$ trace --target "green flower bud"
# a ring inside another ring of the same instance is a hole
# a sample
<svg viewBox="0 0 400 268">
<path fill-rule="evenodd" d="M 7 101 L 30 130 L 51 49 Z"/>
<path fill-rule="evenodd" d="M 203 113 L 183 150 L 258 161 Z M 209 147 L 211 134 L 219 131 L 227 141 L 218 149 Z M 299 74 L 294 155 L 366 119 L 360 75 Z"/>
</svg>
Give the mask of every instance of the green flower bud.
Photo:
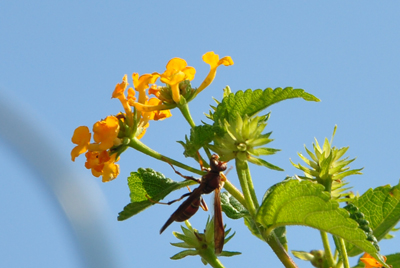
<svg viewBox="0 0 400 268">
<path fill-rule="evenodd" d="M 280 150 L 264 147 L 259 147 L 269 143 L 273 140 L 269 138 L 271 132 L 262 135 L 262 133 L 267 125 L 267 121 L 269 118 L 269 114 L 262 116 L 250 116 L 246 115 L 242 117 L 237 113 L 236 116 L 232 116 L 229 120 L 225 120 L 219 125 L 226 131 L 225 135 L 215 137 L 214 144 L 209 147 L 213 150 L 220 156 L 223 161 L 228 161 L 235 158 L 241 161 L 249 161 L 255 164 L 265 166 L 272 169 L 283 170 L 257 157 L 261 155 L 270 155 Z"/>
</svg>

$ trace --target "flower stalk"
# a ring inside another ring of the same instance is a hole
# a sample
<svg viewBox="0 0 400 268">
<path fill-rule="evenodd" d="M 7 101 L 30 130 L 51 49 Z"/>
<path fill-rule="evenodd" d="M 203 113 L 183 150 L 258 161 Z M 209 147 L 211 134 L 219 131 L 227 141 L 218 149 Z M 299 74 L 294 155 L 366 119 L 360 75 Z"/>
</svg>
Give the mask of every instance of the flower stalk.
<svg viewBox="0 0 400 268">
<path fill-rule="evenodd" d="M 183 102 L 184 103 L 180 104 L 177 106 L 181 112 L 183 116 L 192 128 L 196 126 L 196 125 L 194 121 L 191 116 L 189 109 L 188 104 L 184 98 L 181 98 L 181 102 Z M 183 100 L 185 101 L 182 101 Z"/>
<path fill-rule="evenodd" d="M 347 251 L 345 243 L 343 239 L 339 237 L 335 236 L 333 236 L 333 237 L 335 241 L 336 246 L 338 247 L 339 253 L 340 258 L 343 264 L 344 268 L 350 268 L 350 266 Z"/>
<path fill-rule="evenodd" d="M 245 206 L 248 210 L 251 216 L 254 218 L 256 214 L 256 211 L 259 206 L 257 198 L 255 192 L 249 168 L 247 161 L 240 160 L 236 158 L 236 162 L 235 163 L 236 169 L 245 201 Z"/>
<path fill-rule="evenodd" d="M 180 162 L 168 157 L 161 154 L 147 146 L 139 140 L 136 138 L 132 138 L 134 139 L 131 139 L 128 145 L 128 146 L 133 148 L 141 152 L 154 158 L 165 162 L 184 169 L 196 174 L 200 175 L 204 175 L 204 171 L 202 171 L 186 165 Z"/>
<path fill-rule="evenodd" d="M 329 267 L 333 267 L 335 264 L 334 258 L 333 258 L 331 250 L 327 233 L 323 231 L 320 231 L 321 238 L 323 243 L 325 255 L 325 257 L 329 266 Z"/>
</svg>

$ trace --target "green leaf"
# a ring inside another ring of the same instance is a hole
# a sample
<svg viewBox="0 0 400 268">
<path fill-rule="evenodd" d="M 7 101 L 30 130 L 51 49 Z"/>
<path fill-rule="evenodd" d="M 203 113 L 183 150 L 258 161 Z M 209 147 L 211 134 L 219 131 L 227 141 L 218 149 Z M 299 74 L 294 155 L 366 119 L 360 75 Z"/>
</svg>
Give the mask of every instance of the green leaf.
<svg viewBox="0 0 400 268">
<path fill-rule="evenodd" d="M 190 130 L 190 138 L 185 137 L 186 142 L 178 141 L 185 149 L 184 153 L 185 157 L 197 157 L 197 151 L 201 148 L 209 144 L 213 140 L 215 136 L 223 136 L 225 132 L 221 127 L 215 125 L 215 126 L 206 124 L 202 125 L 196 126 Z"/>
<path fill-rule="evenodd" d="M 274 189 L 267 194 L 257 213 L 256 218 L 257 222 L 261 223 L 269 232 L 280 226 L 291 225 L 304 225 L 324 231 L 340 237 L 367 252 L 376 259 L 381 258 L 375 247 L 367 239 L 365 232 L 358 228 L 358 223 L 349 218 L 349 214 L 346 210 L 339 208 L 339 203 L 331 199 L 329 194 L 324 191 L 324 186 L 307 181 L 288 180 L 274 186 Z"/>
<path fill-rule="evenodd" d="M 245 92 L 239 91 L 234 94 L 232 93 L 224 97 L 221 103 L 219 103 L 214 113 L 210 114 L 210 117 L 216 122 L 222 121 L 225 119 L 229 119 L 230 116 L 234 117 L 247 115 L 250 116 L 254 115 L 273 104 L 287 99 L 298 98 L 302 98 L 307 101 L 319 101 L 319 99 L 301 89 L 294 89 L 290 86 L 285 88 L 275 88 L 277 89 L 268 88 L 264 90 L 259 89 L 255 90 L 248 89 Z"/>
<path fill-rule="evenodd" d="M 121 221 L 125 220 L 132 216 L 133 216 L 146 209 L 158 201 L 163 199 L 171 192 L 186 186 L 197 183 L 195 181 L 187 180 L 180 182 L 175 182 L 172 180 L 165 177 L 164 175 L 149 168 L 145 169 L 141 168 L 136 172 L 132 172 L 128 180 L 128 184 L 130 192 L 131 203 L 124 207 L 123 211 L 119 212 L 118 220 Z M 147 198 L 151 198 L 154 202 L 152 202 Z"/>
<path fill-rule="evenodd" d="M 291 251 L 294 256 L 299 259 L 307 261 L 310 261 L 314 259 L 314 257 L 311 253 L 303 251 L 295 251 L 293 250 Z"/>
<path fill-rule="evenodd" d="M 247 160 L 252 163 L 258 165 L 266 167 L 270 169 L 280 171 L 285 171 L 279 167 L 276 166 L 260 158 L 256 158 L 256 157 L 249 156 Z"/>
<path fill-rule="evenodd" d="M 351 203 L 358 207 L 359 211 L 364 214 L 365 219 L 369 221 L 369 225 L 372 230 L 375 237 L 379 241 L 394 228 L 400 219 L 400 184 L 393 187 L 389 185 L 378 187 L 374 189 L 370 189 L 361 196 L 352 201 Z M 349 244 L 347 248 L 349 256 L 355 256 L 363 252 Z"/>
<path fill-rule="evenodd" d="M 235 198 L 227 192 L 223 192 L 221 195 L 221 203 L 222 209 L 227 216 L 232 219 L 239 219 L 241 218 L 249 215 L 249 213 L 245 207 Z"/>
<path fill-rule="evenodd" d="M 222 251 L 219 255 L 219 257 L 229 257 L 242 254 L 241 252 L 231 251 Z"/>
<path fill-rule="evenodd" d="M 179 242 L 177 243 L 170 243 L 172 246 L 184 248 L 192 248 L 192 246 L 185 242 Z"/>
<path fill-rule="evenodd" d="M 172 260 L 178 260 L 184 258 L 188 256 L 194 256 L 199 255 L 198 251 L 196 250 L 186 250 L 182 251 L 178 253 L 171 257 Z"/>
<path fill-rule="evenodd" d="M 397 254 L 391 254 L 386 256 L 387 258 L 387 259 L 386 263 L 393 266 L 391 267 L 394 268 L 400 268 L 400 253 L 395 253 Z"/>
<path fill-rule="evenodd" d="M 263 147 L 259 148 L 256 148 L 251 150 L 250 153 L 256 156 L 265 155 L 272 155 L 279 151 L 280 151 L 280 149 L 276 149 L 270 148 Z"/>
</svg>

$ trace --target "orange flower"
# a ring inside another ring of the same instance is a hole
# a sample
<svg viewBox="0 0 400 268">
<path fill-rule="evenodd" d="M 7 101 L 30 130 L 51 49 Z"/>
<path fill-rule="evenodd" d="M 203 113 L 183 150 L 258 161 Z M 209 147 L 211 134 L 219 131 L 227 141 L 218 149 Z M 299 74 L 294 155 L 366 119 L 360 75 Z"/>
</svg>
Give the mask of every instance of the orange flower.
<svg viewBox="0 0 400 268">
<path fill-rule="evenodd" d="M 133 73 L 132 76 L 133 82 L 135 89 L 135 90 L 139 92 L 139 97 L 138 102 L 144 104 L 146 100 L 146 95 L 145 90 L 150 87 L 148 86 L 151 84 L 155 83 L 159 76 L 161 76 L 157 73 L 149 74 L 144 74 L 139 77 L 139 73 Z"/>
<path fill-rule="evenodd" d="M 96 148 L 92 147 L 91 149 L 94 150 L 101 151 L 109 149 L 117 142 L 116 140 L 118 135 L 119 129 L 119 121 L 116 117 L 112 116 L 108 116 L 104 120 L 96 122 L 93 127 L 94 136 L 93 134 L 93 136 L 94 140 L 97 144 Z"/>
<path fill-rule="evenodd" d="M 102 181 L 107 182 L 112 180 L 116 178 L 119 174 L 119 165 L 115 164 L 119 160 L 115 160 L 116 154 L 109 156 L 108 151 L 96 152 L 88 151 L 85 155 L 87 159 L 85 166 L 87 169 L 91 169 L 93 176 L 97 177 L 102 176 Z"/>
<path fill-rule="evenodd" d="M 112 98 L 116 98 L 119 99 L 125 111 L 128 115 L 131 113 L 131 109 L 129 106 L 128 101 L 125 96 L 125 91 L 128 85 L 127 79 L 127 75 L 124 75 L 123 80 L 121 83 L 117 84 L 114 91 L 112 95 Z"/>
<path fill-rule="evenodd" d="M 185 60 L 178 58 L 173 58 L 167 64 L 165 72 L 160 76 L 160 80 L 164 83 L 170 85 L 173 101 L 179 105 L 181 96 L 179 86 L 180 82 L 187 80 L 192 81 L 195 75 L 196 70 L 192 67 L 188 67 Z M 232 59 L 228 56 L 219 59 L 219 56 L 212 52 L 208 52 L 203 55 L 203 60 L 210 65 L 210 72 L 200 86 L 186 101 L 190 101 L 205 88 L 211 84 L 215 77 L 217 68 L 221 65 L 229 66 L 234 64 Z M 175 107 L 169 102 L 164 102 L 162 95 L 160 92 L 160 87 L 153 85 L 149 90 L 149 94 L 153 94 L 162 101 L 155 105 L 151 105 L 145 104 L 145 101 L 140 101 L 140 97 L 138 102 L 130 101 L 129 104 L 138 110 L 143 112 L 160 111 L 168 110 Z"/>
<path fill-rule="evenodd" d="M 178 104 L 180 100 L 179 83 L 185 80 L 193 80 L 195 75 L 196 71 L 193 67 L 188 67 L 186 61 L 180 58 L 172 58 L 166 66 L 166 70 L 161 76 L 160 80 L 164 83 L 170 85 L 174 102 Z"/>
<path fill-rule="evenodd" d="M 115 145 L 118 145 L 122 142 L 118 139 L 119 125 L 118 117 L 108 116 L 107 118 L 94 124 L 93 129 L 94 134 L 93 136 L 95 143 L 90 144 L 91 134 L 87 126 L 83 126 L 79 127 L 75 130 L 72 138 L 72 142 L 78 145 L 71 151 L 72 162 L 78 156 L 86 152 L 86 161 L 85 166 L 87 169 L 91 169 L 93 175 L 96 177 L 103 176 L 103 183 L 115 179 L 119 173 L 119 166 L 114 163 L 118 161 L 115 153 L 110 156 L 109 153 L 109 149 Z M 124 115 L 120 113 L 117 116 L 123 119 Z"/>
<path fill-rule="evenodd" d="M 160 89 L 162 88 L 156 85 L 154 83 L 149 89 L 148 94 L 150 95 L 152 94 L 155 95 L 158 99 L 160 95 Z"/>
<path fill-rule="evenodd" d="M 202 58 L 203 58 L 203 61 L 210 65 L 210 69 L 209 73 L 205 79 L 202 83 L 198 88 L 196 94 L 200 93 L 202 90 L 211 84 L 215 77 L 217 68 L 221 65 L 228 66 L 233 65 L 234 63 L 230 56 L 226 56 L 221 59 L 220 60 L 218 55 L 211 51 L 204 54 Z"/>
<path fill-rule="evenodd" d="M 365 268 L 380 268 L 383 266 L 378 261 L 369 254 L 367 253 L 366 253 L 359 259 L 365 264 Z M 386 262 L 386 256 L 382 256 L 385 262 Z"/>
<path fill-rule="evenodd" d="M 128 103 L 134 101 L 132 102 L 136 101 L 135 92 L 133 88 L 129 88 L 128 91 L 128 98 L 127 96 Z"/>
<path fill-rule="evenodd" d="M 170 110 L 155 110 L 150 112 L 150 120 L 156 120 L 154 121 L 162 120 L 164 119 L 172 116 Z M 152 98 L 148 100 L 147 105 L 152 106 L 157 106 L 162 104 L 162 101 L 156 98 Z"/>
<path fill-rule="evenodd" d="M 102 180 L 102 182 L 108 182 L 114 179 L 118 176 L 120 172 L 119 165 L 114 163 L 119 160 L 119 157 L 116 161 L 116 154 L 113 154 L 110 158 L 110 160 L 105 163 L 104 164 Z"/>
<path fill-rule="evenodd" d="M 75 158 L 84 153 L 88 150 L 88 146 L 90 142 L 91 136 L 91 134 L 88 127 L 84 126 L 81 126 L 76 129 L 75 130 L 72 139 L 71 139 L 74 144 L 78 145 L 72 149 L 71 153 L 71 157 L 72 161 L 75 161 Z"/>
</svg>

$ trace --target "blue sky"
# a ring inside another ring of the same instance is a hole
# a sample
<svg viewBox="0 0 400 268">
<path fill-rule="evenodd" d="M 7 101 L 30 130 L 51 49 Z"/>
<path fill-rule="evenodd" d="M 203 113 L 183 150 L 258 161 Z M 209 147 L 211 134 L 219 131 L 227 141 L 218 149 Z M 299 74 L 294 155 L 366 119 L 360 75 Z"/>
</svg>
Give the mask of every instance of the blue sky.
<svg viewBox="0 0 400 268">
<path fill-rule="evenodd" d="M 85 207 L 85 197 L 96 211 L 85 214 L 105 240 L 91 242 L 106 245 L 103 249 L 112 256 L 102 264 L 110 262 L 119 267 L 203 267 L 198 258 L 189 258 L 179 261 L 168 260 L 178 250 L 168 244 L 176 241 L 170 231 L 180 229 L 176 222 L 161 237 L 158 230 L 176 207 L 157 206 L 124 222 L 116 222 L 117 215 L 130 200 L 125 178 L 139 167 L 151 167 L 179 181 L 169 166 L 140 155 L 132 150 L 123 154 L 121 161 L 121 175 L 114 181 L 104 185 L 83 167 L 83 158 L 72 164 L 69 154 L 73 146 L 70 140 L 74 129 L 81 125 L 91 126 L 95 121 L 122 110 L 118 101 L 110 99 L 113 89 L 125 74 L 163 72 L 169 59 L 180 56 L 197 70 L 193 86 L 198 86 L 210 68 L 200 58 L 206 51 L 214 51 L 221 56 L 230 55 L 236 64 L 219 69 L 215 81 L 191 103 L 191 110 L 197 123 L 205 119 L 203 112 L 208 112 L 213 97 L 221 99 L 222 89 L 228 84 L 234 91 L 250 88 L 287 87 L 302 88 L 321 99 L 320 103 L 291 100 L 270 107 L 271 115 L 266 131 L 273 131 L 271 147 L 283 150 L 265 160 L 286 169 L 280 172 L 251 167 L 260 199 L 267 188 L 288 175 L 299 174 L 288 161 L 301 162 L 296 152 L 304 152 L 304 145 L 310 148 L 315 137 L 320 141 L 331 136 L 334 126 L 338 126 L 334 144 L 338 147 L 350 146 L 348 156 L 356 159 L 351 168 L 364 167 L 363 175 L 350 177 L 352 190 L 362 192 L 371 187 L 398 183 L 399 119 L 400 49 L 400 3 L 393 1 L 380 2 L 374 1 L 245 1 L 235 4 L 231 1 L 109 1 L 44 1 L 3 1 L 0 6 L 0 95 L 2 105 L 14 111 L 2 115 L 0 142 L 0 159 L 3 181 L 0 205 L 2 228 L 0 235 L 0 267 L 89 267 L 82 254 L 82 247 L 55 196 L 50 190 L 54 185 L 43 183 L 45 176 L 82 187 L 72 193 L 76 207 Z M 269 247 L 250 235 L 241 221 L 224 220 L 237 233 L 225 249 L 243 252 L 241 256 L 221 260 L 227 267 L 243 267 L 251 261 L 253 267 L 281 267 Z M 176 110 L 169 120 L 153 123 L 143 139 L 145 143 L 162 153 L 191 165 L 196 163 L 183 157 L 180 145 L 174 141 L 183 139 L 190 130 Z M 288 227 L 289 249 L 307 251 L 321 248 L 318 231 L 308 228 Z M 399 250 L 398 241 L 382 241 L 381 246 L 383 255 Z M 200 211 L 193 217 L 192 224 L 202 227 L 208 214 Z M 39 166 L 47 168 L 49 172 L 45 175 L 37 171 Z M 307 262 L 297 261 L 300 267 L 311 267 Z M 40 133 L 36 137 L 27 124 Z M 229 178 L 237 184 L 233 171 Z M 167 199 L 179 197 L 178 192 Z"/>
</svg>

